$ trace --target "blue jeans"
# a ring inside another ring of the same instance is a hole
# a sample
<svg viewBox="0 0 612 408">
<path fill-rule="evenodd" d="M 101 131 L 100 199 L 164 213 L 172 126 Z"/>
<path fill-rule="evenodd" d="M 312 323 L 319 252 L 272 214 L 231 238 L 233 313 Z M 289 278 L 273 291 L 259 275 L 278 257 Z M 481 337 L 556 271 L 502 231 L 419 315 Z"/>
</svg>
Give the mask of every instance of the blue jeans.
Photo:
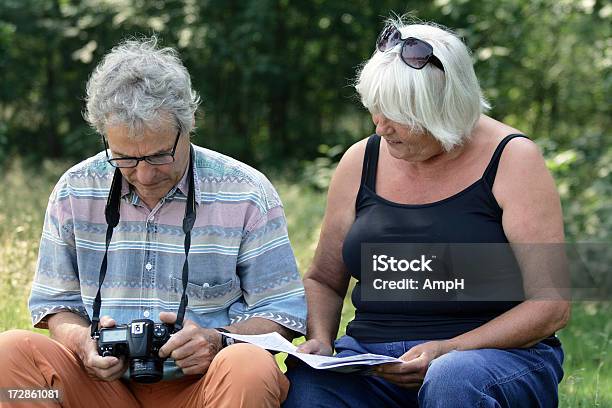
<svg viewBox="0 0 612 408">
<path fill-rule="evenodd" d="M 418 391 L 405 389 L 378 377 L 366 375 L 345 374 L 313 369 L 301 363 L 287 371 L 291 384 L 288 397 L 282 407 L 288 408 L 303 407 L 355 408 L 368 407 L 434 407 L 438 408 L 517 407 L 556 407 L 558 403 L 558 385 L 563 376 L 563 349 L 559 346 L 552 346 L 541 342 L 531 348 L 523 349 L 484 349 L 464 351 L 453 351 L 433 360 L 426 374 L 423 385 Z M 346 356 L 363 353 L 373 353 L 399 357 L 411 348 L 425 341 L 404 341 L 385 343 L 360 343 L 349 335 L 336 340 L 335 346 L 339 356 Z"/>
</svg>

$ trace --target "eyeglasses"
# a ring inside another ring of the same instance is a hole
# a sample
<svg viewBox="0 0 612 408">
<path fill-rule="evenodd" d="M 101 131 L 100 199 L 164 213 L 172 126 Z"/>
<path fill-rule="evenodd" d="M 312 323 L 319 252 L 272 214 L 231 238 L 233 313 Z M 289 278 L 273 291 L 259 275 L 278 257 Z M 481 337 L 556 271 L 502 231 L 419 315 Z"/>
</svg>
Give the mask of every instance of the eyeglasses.
<svg viewBox="0 0 612 408">
<path fill-rule="evenodd" d="M 412 68 L 420 70 L 425 67 L 430 62 L 444 72 L 444 68 L 441 62 L 433 53 L 433 47 L 428 43 L 422 40 L 412 37 L 402 39 L 399 29 L 393 25 L 389 25 L 382 31 L 377 40 L 376 46 L 379 51 L 384 52 L 394 48 L 399 44 L 402 43 L 400 54 L 402 61 Z"/>
<path fill-rule="evenodd" d="M 174 156 L 180 135 L 180 129 L 179 129 L 171 152 L 138 157 L 130 157 L 110 158 L 108 153 L 109 149 L 106 139 L 102 136 L 108 162 L 114 167 L 121 168 L 133 168 L 137 166 L 140 161 L 145 161 L 152 165 L 161 165 L 173 163 L 175 160 Z"/>
</svg>

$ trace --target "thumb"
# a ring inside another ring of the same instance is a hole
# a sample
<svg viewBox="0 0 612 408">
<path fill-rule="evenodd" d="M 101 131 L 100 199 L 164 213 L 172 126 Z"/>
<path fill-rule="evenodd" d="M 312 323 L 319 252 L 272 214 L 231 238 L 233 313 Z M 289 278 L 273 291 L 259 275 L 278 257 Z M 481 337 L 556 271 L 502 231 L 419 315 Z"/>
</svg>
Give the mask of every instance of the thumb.
<svg viewBox="0 0 612 408">
<path fill-rule="evenodd" d="M 176 322 L 177 316 L 175 313 L 169 312 L 160 312 L 159 317 L 160 321 L 164 323 L 172 324 Z"/>
<path fill-rule="evenodd" d="M 404 354 L 400 359 L 406 361 L 410 361 L 415 359 L 419 357 L 422 353 L 421 349 L 417 347 L 414 347 Z"/>
<path fill-rule="evenodd" d="M 105 328 L 114 327 L 116 324 L 115 320 L 109 316 L 105 315 L 100 318 L 100 326 Z"/>
<path fill-rule="evenodd" d="M 313 342 L 312 340 L 308 340 L 297 347 L 296 351 L 302 353 L 310 354 L 314 351 L 314 347 Z"/>
<path fill-rule="evenodd" d="M 303 343 L 299 346 L 298 347 L 296 351 L 301 353 L 312 354 L 319 354 L 322 350 L 321 343 L 318 341 L 313 339 L 307 341 Z"/>
</svg>

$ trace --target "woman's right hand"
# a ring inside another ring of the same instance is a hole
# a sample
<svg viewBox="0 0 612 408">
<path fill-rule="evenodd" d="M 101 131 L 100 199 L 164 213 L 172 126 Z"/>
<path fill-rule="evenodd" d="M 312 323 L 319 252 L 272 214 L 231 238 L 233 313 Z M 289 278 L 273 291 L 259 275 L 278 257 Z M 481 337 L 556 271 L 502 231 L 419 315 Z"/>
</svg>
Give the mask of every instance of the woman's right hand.
<svg viewBox="0 0 612 408">
<path fill-rule="evenodd" d="M 322 355 L 327 356 L 333 356 L 333 350 L 331 345 L 316 339 L 310 339 L 303 343 L 298 346 L 296 351 L 301 353 L 310 354 Z"/>
</svg>

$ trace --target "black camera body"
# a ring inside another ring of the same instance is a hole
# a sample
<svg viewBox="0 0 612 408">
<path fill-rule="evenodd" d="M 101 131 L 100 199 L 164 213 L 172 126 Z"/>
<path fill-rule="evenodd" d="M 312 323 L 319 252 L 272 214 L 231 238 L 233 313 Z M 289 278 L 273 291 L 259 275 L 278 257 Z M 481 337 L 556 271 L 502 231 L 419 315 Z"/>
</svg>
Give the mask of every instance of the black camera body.
<svg viewBox="0 0 612 408">
<path fill-rule="evenodd" d="M 166 358 L 160 358 L 158 354 L 159 350 L 177 330 L 173 324 L 155 323 L 149 319 L 137 319 L 126 325 L 121 325 L 110 328 L 103 328 L 99 329 L 98 352 L 100 356 L 112 356 L 119 357 L 124 356 L 129 360 L 130 380 L 142 383 L 153 383 L 161 380 L 163 376 L 163 365 Z"/>
</svg>

